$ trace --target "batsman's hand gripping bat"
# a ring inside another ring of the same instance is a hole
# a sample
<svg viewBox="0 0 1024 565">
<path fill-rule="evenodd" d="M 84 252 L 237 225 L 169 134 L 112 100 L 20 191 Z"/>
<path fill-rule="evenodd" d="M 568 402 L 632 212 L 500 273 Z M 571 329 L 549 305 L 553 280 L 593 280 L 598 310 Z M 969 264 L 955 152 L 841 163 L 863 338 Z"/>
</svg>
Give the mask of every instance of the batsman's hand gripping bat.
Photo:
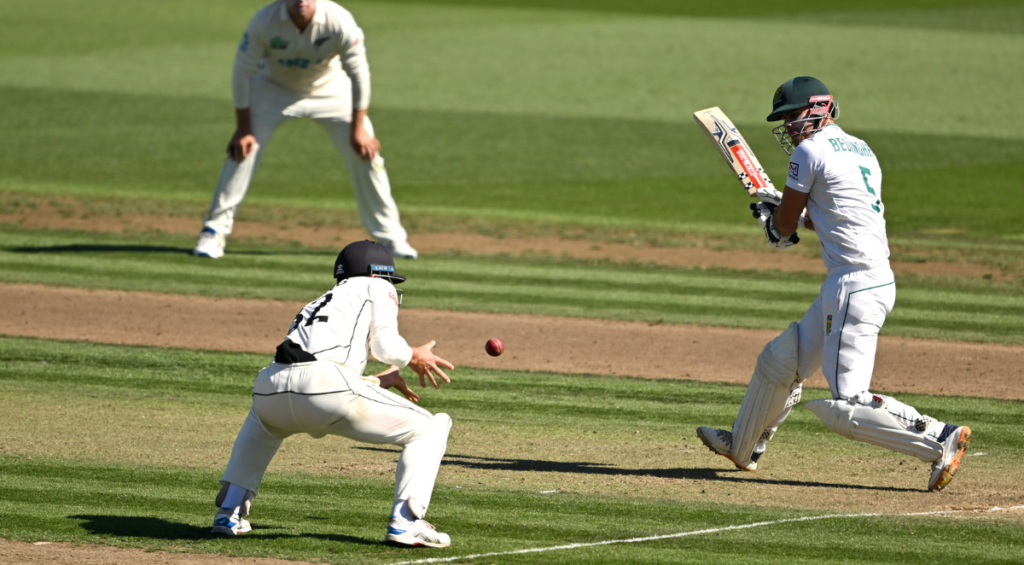
<svg viewBox="0 0 1024 565">
<path fill-rule="evenodd" d="M 711 140 L 751 197 L 756 197 L 755 192 L 759 189 L 770 188 L 774 190 L 772 182 L 743 137 L 724 112 L 718 107 L 712 107 L 693 113 L 694 118 Z"/>
<path fill-rule="evenodd" d="M 718 107 L 712 107 L 693 113 L 694 118 L 711 140 L 751 197 L 759 197 L 764 204 L 758 205 L 752 204 L 751 208 L 764 229 L 769 243 L 777 247 L 786 247 L 799 242 L 799 237 L 795 234 L 782 238 L 771 223 L 771 215 L 781 201 L 781 193 L 773 186 L 772 182 L 743 137 L 725 113 Z M 765 213 L 761 213 L 761 206 L 767 207 Z"/>
</svg>

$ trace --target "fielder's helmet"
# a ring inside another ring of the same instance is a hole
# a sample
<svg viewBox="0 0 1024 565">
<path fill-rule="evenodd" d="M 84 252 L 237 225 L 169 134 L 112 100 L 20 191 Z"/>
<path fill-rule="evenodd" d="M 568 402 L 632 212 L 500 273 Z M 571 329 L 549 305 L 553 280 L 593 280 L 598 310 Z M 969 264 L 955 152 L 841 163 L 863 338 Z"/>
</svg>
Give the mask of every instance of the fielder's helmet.
<svg viewBox="0 0 1024 565">
<path fill-rule="evenodd" d="M 387 280 L 393 284 L 404 282 L 406 278 L 396 273 L 394 260 L 392 255 L 386 247 L 374 241 L 365 240 L 348 244 L 340 253 L 335 261 L 334 274 L 337 282 L 351 277 L 376 275 Z"/>
<path fill-rule="evenodd" d="M 827 101 L 832 103 L 829 111 L 833 119 L 838 117 L 838 107 L 832 99 L 829 89 L 819 80 L 813 77 L 801 76 L 787 81 L 778 87 L 773 98 L 773 108 L 766 120 L 770 122 L 781 120 L 784 114 L 795 110 Z"/>
</svg>

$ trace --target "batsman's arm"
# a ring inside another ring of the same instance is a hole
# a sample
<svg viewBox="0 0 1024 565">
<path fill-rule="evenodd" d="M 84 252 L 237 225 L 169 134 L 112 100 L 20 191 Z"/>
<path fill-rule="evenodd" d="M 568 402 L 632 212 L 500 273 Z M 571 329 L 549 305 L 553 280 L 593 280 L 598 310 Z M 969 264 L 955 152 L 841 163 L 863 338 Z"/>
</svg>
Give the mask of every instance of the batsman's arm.
<svg viewBox="0 0 1024 565">
<path fill-rule="evenodd" d="M 800 218 L 809 198 L 809 194 L 786 186 L 784 190 L 781 202 L 773 215 L 773 225 L 780 235 L 784 236 L 788 236 L 796 232 L 800 224 Z"/>
</svg>

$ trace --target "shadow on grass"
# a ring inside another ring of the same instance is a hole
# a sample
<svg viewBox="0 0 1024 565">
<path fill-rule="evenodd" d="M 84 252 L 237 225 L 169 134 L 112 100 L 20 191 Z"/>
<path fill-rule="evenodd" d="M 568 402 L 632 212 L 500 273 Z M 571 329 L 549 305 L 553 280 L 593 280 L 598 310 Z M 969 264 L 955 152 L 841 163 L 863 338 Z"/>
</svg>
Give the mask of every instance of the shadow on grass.
<svg viewBox="0 0 1024 565">
<path fill-rule="evenodd" d="M 16 253 L 82 253 L 105 252 L 112 253 L 123 252 L 146 253 L 164 253 L 169 254 L 192 255 L 192 248 L 186 248 L 152 245 L 110 245 L 88 244 L 73 244 L 67 245 L 40 247 L 23 247 L 9 248 L 8 251 Z M 271 253 L 256 251 L 231 251 L 230 254 L 237 255 L 271 255 Z"/>
<path fill-rule="evenodd" d="M 893 492 L 922 492 L 924 489 L 917 489 L 838 483 L 828 483 L 808 481 L 768 479 L 750 476 L 736 469 L 686 468 L 662 469 L 639 469 L 621 468 L 610 464 L 581 462 L 565 462 L 523 459 L 506 459 L 479 457 L 454 454 L 445 454 L 442 464 L 480 470 L 571 473 L 618 476 L 654 477 L 659 478 L 713 481 L 820 488 Z M 395 450 L 360 446 L 354 449 L 399 453 Z"/>
<path fill-rule="evenodd" d="M 157 518 L 147 517 L 90 515 L 74 515 L 67 518 L 85 521 L 79 526 L 95 535 L 143 538 L 159 540 L 194 541 L 222 537 L 211 534 L 209 526 L 198 527 L 188 524 L 173 522 Z M 262 539 L 308 538 L 331 542 L 367 545 L 383 545 L 383 541 L 372 540 L 337 534 L 293 534 L 271 533 L 278 528 L 257 525 L 253 524 L 253 532 L 241 537 L 255 537 Z"/>
<path fill-rule="evenodd" d="M 138 245 L 105 245 L 83 244 L 40 247 L 23 247 L 9 248 L 8 251 L 16 253 L 55 253 L 106 252 L 136 252 L 157 253 L 190 254 L 192 250 L 175 247 Z"/>
</svg>

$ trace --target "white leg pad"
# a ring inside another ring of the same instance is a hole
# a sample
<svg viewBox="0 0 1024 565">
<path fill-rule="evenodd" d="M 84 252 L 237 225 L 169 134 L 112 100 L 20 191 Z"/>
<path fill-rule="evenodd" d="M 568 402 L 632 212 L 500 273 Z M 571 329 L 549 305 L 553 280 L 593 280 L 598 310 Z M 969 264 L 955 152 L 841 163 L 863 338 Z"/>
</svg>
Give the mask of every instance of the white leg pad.
<svg viewBox="0 0 1024 565">
<path fill-rule="evenodd" d="M 886 448 L 897 452 L 916 457 L 922 461 L 933 462 L 940 458 L 943 452 L 942 444 L 922 433 L 909 430 L 888 412 L 885 406 L 866 405 L 855 401 L 821 399 L 807 402 L 805 406 L 833 431 L 847 438 Z"/>
<path fill-rule="evenodd" d="M 795 403 L 799 401 L 801 386 L 797 377 L 798 357 L 798 322 L 793 322 L 783 333 L 767 344 L 759 356 L 749 385 L 732 430 L 732 456 L 737 465 L 744 466 L 752 462 L 751 457 L 756 444 L 766 434 L 770 437 Z"/>
</svg>

